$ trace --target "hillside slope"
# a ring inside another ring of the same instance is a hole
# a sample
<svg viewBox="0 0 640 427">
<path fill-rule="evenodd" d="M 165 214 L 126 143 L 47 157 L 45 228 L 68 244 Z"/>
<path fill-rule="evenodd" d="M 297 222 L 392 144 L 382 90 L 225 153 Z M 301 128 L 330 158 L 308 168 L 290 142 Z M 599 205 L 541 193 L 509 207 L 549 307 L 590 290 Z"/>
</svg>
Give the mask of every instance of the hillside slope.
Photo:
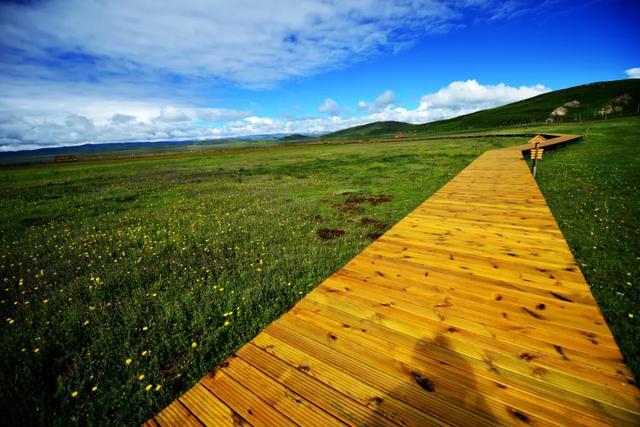
<svg viewBox="0 0 640 427">
<path fill-rule="evenodd" d="M 416 125 L 399 122 L 376 122 L 339 131 L 325 136 L 324 138 L 356 138 L 380 136 L 390 136 L 400 133 L 412 135 L 485 129 L 515 125 L 545 122 L 562 122 L 614 118 L 638 113 L 640 106 L 640 78 L 614 81 L 592 83 L 551 92 L 514 103 L 461 116 L 455 118 Z"/>
<path fill-rule="evenodd" d="M 409 128 L 413 127 L 413 125 L 406 123 L 395 121 L 385 121 L 383 122 L 376 122 L 364 125 L 354 127 L 335 132 L 325 136 L 330 138 L 337 137 L 344 138 L 342 137 L 352 138 L 378 136 L 382 136 L 392 134 L 399 132 L 406 132 Z"/>
</svg>

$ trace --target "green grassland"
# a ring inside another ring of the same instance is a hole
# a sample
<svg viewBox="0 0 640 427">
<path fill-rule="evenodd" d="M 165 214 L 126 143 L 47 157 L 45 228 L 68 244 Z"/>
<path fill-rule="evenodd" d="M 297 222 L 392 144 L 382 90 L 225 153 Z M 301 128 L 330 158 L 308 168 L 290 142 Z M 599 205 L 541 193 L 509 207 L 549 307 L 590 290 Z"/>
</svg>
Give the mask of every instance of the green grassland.
<svg viewBox="0 0 640 427">
<path fill-rule="evenodd" d="M 538 170 L 537 180 L 550 207 L 555 216 L 625 358 L 626 362 L 635 374 L 636 380 L 640 380 L 640 117 L 606 121 L 590 127 L 591 132 L 586 140 L 545 154 Z M 584 125 L 566 124 L 549 126 L 549 131 L 584 133 Z"/>
<path fill-rule="evenodd" d="M 500 138 L 480 140 L 294 146 L 148 158 L 0 168 L 0 243 L 3 249 L 0 261 L 1 299 L 0 398 L 5 424 L 134 424 L 144 420 L 173 399 L 366 246 L 373 239 L 423 201 L 484 150 L 522 141 L 517 139 Z"/>
<path fill-rule="evenodd" d="M 98 160 L 71 164 L 4 167 L 0 171 L 0 279 L 2 283 L 0 303 L 0 394 L 3 424 L 136 424 L 155 413 L 366 246 L 373 239 L 423 201 L 484 150 L 523 142 L 524 138 L 483 138 L 285 146 L 119 160 Z M 560 132 L 583 133 L 588 126 L 592 131 L 586 140 L 546 153 L 538 169 L 538 181 L 636 378 L 640 370 L 640 259 L 640 137 L 640 117 L 586 123 L 570 123 L 508 129 L 506 133 Z"/>
</svg>

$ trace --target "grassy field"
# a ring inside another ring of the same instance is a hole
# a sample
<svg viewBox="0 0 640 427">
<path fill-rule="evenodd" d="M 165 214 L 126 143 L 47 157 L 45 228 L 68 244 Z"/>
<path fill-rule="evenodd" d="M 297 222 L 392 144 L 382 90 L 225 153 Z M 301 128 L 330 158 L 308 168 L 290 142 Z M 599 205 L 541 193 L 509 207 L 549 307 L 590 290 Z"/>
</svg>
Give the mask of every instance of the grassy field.
<svg viewBox="0 0 640 427">
<path fill-rule="evenodd" d="M 136 424 L 155 413 L 343 264 L 462 169 L 483 150 L 523 141 L 502 138 L 477 141 L 463 140 L 279 147 L 197 155 L 8 168 L 0 169 L 0 276 L 3 282 L 1 300 L 0 396 L 3 424 Z"/>
<path fill-rule="evenodd" d="M 453 140 L 295 146 L 112 161 L 93 161 L 64 165 L 0 168 L 1 313 L 0 384 L 2 424 L 137 424 L 168 403 L 233 351 L 426 198 L 484 150 L 524 142 L 521 137 Z M 630 118 L 593 123 L 561 124 L 507 130 L 511 132 L 554 132 L 583 133 L 587 126 L 592 131 L 588 139 L 546 154 L 538 169 L 538 181 L 636 378 L 640 370 L 640 197 L 640 118 Z"/>
<path fill-rule="evenodd" d="M 608 121 L 589 128 L 592 132 L 586 140 L 546 154 L 539 167 L 537 180 L 579 264 L 628 364 L 640 383 L 640 138 L 640 118 Z M 548 129 L 557 131 L 582 133 L 585 129 L 574 125 L 556 125 Z"/>
</svg>

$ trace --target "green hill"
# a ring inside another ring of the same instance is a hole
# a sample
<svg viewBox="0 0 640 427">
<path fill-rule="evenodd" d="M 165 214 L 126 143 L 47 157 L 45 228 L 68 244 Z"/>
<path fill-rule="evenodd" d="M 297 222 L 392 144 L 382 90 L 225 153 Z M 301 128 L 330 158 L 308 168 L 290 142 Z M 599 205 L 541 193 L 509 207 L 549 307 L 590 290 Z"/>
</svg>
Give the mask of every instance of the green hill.
<svg viewBox="0 0 640 427">
<path fill-rule="evenodd" d="M 308 139 L 311 137 L 300 134 L 291 134 L 280 138 L 280 141 L 285 142 L 301 141 L 302 140 Z"/>
<path fill-rule="evenodd" d="M 593 83 L 555 91 L 514 103 L 461 116 L 455 118 L 417 125 L 399 122 L 376 122 L 339 131 L 325 136 L 325 138 L 357 138 L 383 136 L 391 136 L 401 133 L 410 135 L 477 130 L 544 122 L 567 122 L 605 119 L 637 114 L 640 104 L 640 78 L 614 81 Z"/>
<path fill-rule="evenodd" d="M 325 136 L 331 138 L 353 138 L 377 136 L 383 136 L 393 134 L 400 132 L 405 132 L 408 128 L 413 127 L 413 125 L 406 123 L 395 121 L 386 121 L 382 122 L 376 122 L 364 125 L 354 127 L 335 132 Z"/>
</svg>

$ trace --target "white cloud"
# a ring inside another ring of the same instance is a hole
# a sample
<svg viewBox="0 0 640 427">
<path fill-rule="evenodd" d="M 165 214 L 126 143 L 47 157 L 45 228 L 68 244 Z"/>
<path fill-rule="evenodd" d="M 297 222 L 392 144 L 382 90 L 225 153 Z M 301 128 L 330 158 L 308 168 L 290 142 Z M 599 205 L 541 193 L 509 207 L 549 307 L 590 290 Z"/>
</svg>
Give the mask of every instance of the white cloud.
<svg viewBox="0 0 640 427">
<path fill-rule="evenodd" d="M 89 119 L 83 116 L 75 114 L 72 114 L 67 117 L 65 121 L 65 125 L 70 128 L 73 129 L 86 130 L 90 130 L 94 128 L 93 122 Z"/>
<path fill-rule="evenodd" d="M 0 80 L 0 93 L 7 94 L 0 99 L 0 151 L 8 151 L 66 145 L 75 145 L 87 143 L 171 139 L 211 138 L 220 135 L 216 123 L 249 117 L 249 112 L 223 108 L 203 108 L 162 99 L 147 98 L 133 101 L 113 96 L 105 91 L 76 90 L 74 94 L 68 94 L 53 85 L 38 87 L 36 91 L 24 90 L 15 92 Z"/>
<path fill-rule="evenodd" d="M 386 90 L 383 92 L 371 102 L 362 101 L 362 100 L 358 102 L 358 107 L 360 110 L 372 112 L 378 112 L 396 103 L 397 101 L 394 92 L 391 90 Z"/>
<path fill-rule="evenodd" d="M 393 104 L 394 97 L 389 95 L 379 97 L 381 105 L 387 103 L 384 107 L 373 109 L 363 101 L 358 105 L 366 104 L 367 110 L 360 116 L 340 116 L 349 112 L 341 109 L 336 102 L 328 98 L 320 105 L 319 110 L 328 114 L 323 116 L 288 119 L 251 115 L 247 112 L 233 110 L 168 104 L 164 101 L 152 100 L 143 102 L 129 103 L 106 98 L 102 100 L 91 98 L 84 99 L 57 97 L 58 104 L 51 99 L 0 99 L 0 151 L 64 145 L 74 145 L 91 142 L 138 141 L 181 139 L 208 139 L 233 136 L 278 133 L 314 133 L 327 132 L 377 121 L 395 120 L 413 123 L 422 123 L 449 118 L 539 95 L 550 90 L 542 85 L 513 87 L 502 83 L 494 85 L 483 85 L 475 80 L 455 81 L 436 92 L 424 95 L 418 104 L 411 108 L 400 107 Z M 58 115 L 44 113 L 59 107 Z M 201 120 L 213 122 L 206 126 L 196 123 Z M 111 107 L 105 110 L 104 103 Z"/>
<path fill-rule="evenodd" d="M 114 0 L 106 2 L 78 0 L 53 0 L 46 2 L 3 4 L 0 8 L 0 46 L 15 48 L 34 58 L 49 58 L 57 52 L 76 55 L 79 62 L 87 59 L 104 61 L 115 70 L 132 70 L 140 67 L 193 76 L 212 76 L 249 85 L 267 85 L 290 77 L 305 76 L 364 59 L 383 51 L 393 51 L 406 47 L 420 34 L 439 31 L 451 21 L 461 17 L 459 3 L 436 0 L 352 0 L 330 1 L 306 0 L 279 0 L 275 2 L 259 2 L 248 0 L 235 0 L 170 2 Z"/>
<path fill-rule="evenodd" d="M 328 113 L 332 115 L 336 115 L 340 113 L 340 108 L 337 102 L 332 99 L 328 98 L 327 98 L 318 106 L 318 111 L 322 113 Z"/>
<path fill-rule="evenodd" d="M 131 123 L 136 121 L 136 117 L 131 115 L 116 113 L 118 114 L 114 114 L 111 118 L 111 122 L 115 124 L 122 124 Z"/>
<path fill-rule="evenodd" d="M 378 109 L 384 108 L 394 103 L 395 101 L 395 97 L 393 91 L 389 90 L 385 90 L 384 92 L 375 99 L 374 104 Z"/>
<path fill-rule="evenodd" d="M 405 49 L 425 34 L 443 32 L 460 24 L 465 13 L 488 17 L 494 16 L 501 2 L 477 0 L 285 0 L 262 2 L 248 0 L 188 1 L 114 0 L 106 2 L 91 0 L 51 0 L 44 2 L 0 2 L 0 150 L 94 142 L 195 138 L 274 132 L 312 132 L 327 131 L 386 118 L 416 122 L 431 120 L 464 111 L 453 107 L 438 107 L 425 103 L 412 109 L 399 107 L 392 91 L 386 91 L 372 101 L 358 103 L 359 114 L 327 98 L 318 108 L 325 116 L 289 120 L 258 116 L 256 112 L 224 108 L 224 100 L 214 97 L 230 95 L 226 88 L 229 82 L 254 88 L 272 86 L 284 80 L 321 73 L 381 54 Z M 480 108 L 478 102 L 468 108 Z"/>
<path fill-rule="evenodd" d="M 194 111 L 195 118 L 205 121 L 212 122 L 222 122 L 244 118 L 250 116 L 250 112 L 223 108 L 199 108 Z"/>
<path fill-rule="evenodd" d="M 162 108 L 159 115 L 155 120 L 159 121 L 168 122 L 184 122 L 189 120 L 189 117 L 181 110 L 175 107 L 169 105 Z"/>
<path fill-rule="evenodd" d="M 541 94 L 550 90 L 542 85 L 513 87 L 500 83 L 496 85 L 483 85 L 473 79 L 464 81 L 456 81 L 441 89 L 435 93 L 426 95 L 421 98 L 419 110 L 440 109 L 451 110 L 455 111 L 462 110 L 476 110 L 494 107 L 498 105 L 514 102 Z"/>
<path fill-rule="evenodd" d="M 625 70 L 626 75 L 627 73 L 628 78 L 640 78 L 640 67 L 635 67 L 637 68 L 632 68 Z"/>
<path fill-rule="evenodd" d="M 262 119 L 255 117 L 236 122 L 222 128 L 221 132 L 232 134 L 299 133 L 316 133 L 333 131 L 377 121 L 400 121 L 412 123 L 423 123 L 450 118 L 484 109 L 522 100 L 550 91 L 543 85 L 513 87 L 502 83 L 495 85 L 483 85 L 474 80 L 454 82 L 434 93 L 424 95 L 417 106 L 413 109 L 394 106 L 395 98 L 392 91 L 384 91 L 372 105 L 360 100 L 357 107 L 368 112 L 364 115 L 353 117 L 336 116 L 304 118 L 298 120 Z M 321 107 L 328 103 L 326 99 Z M 373 108 L 378 104 L 380 108 Z"/>
</svg>

